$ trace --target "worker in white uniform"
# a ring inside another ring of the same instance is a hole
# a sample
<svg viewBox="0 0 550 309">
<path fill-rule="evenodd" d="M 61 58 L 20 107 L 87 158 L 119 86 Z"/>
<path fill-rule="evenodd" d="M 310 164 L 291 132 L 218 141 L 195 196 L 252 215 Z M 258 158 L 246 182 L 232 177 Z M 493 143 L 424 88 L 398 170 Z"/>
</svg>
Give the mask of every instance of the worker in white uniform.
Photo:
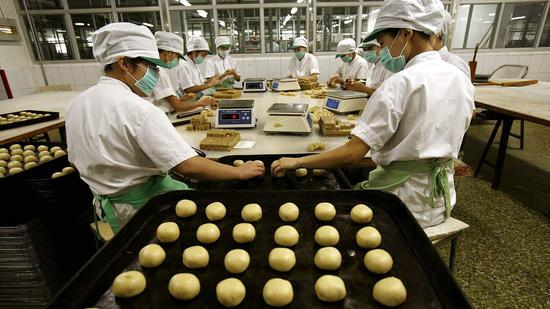
<svg viewBox="0 0 550 309">
<path fill-rule="evenodd" d="M 180 86 L 185 93 L 195 93 L 199 99 L 203 95 L 210 95 L 215 91 L 214 87 L 220 84 L 219 78 L 215 76 L 211 78 L 207 81 L 199 69 L 198 65 L 202 64 L 206 60 L 207 55 L 211 54 L 208 44 L 204 38 L 196 36 L 193 36 L 188 39 L 186 46 L 187 54 L 184 59 L 187 61 L 181 63 L 178 67 L 178 74 Z"/>
<path fill-rule="evenodd" d="M 115 233 L 154 195 L 170 191 L 187 189 L 186 184 L 172 179 L 167 173 L 171 171 L 193 178 L 214 180 L 247 179 L 262 175 L 264 168 L 259 162 L 250 161 L 237 168 L 200 157 L 175 129 L 164 112 L 143 98 L 151 95 L 159 77 L 157 66 L 167 66 L 160 60 L 154 36 L 147 27 L 128 23 L 112 23 L 103 27 L 92 34 L 93 50 L 94 57 L 104 66 L 105 73 L 96 84 L 78 95 L 69 107 L 65 118 L 69 160 L 78 170 L 82 179 L 88 184 L 94 195 L 95 214 L 108 223 Z"/>
<path fill-rule="evenodd" d="M 379 60 L 379 55 L 381 48 L 380 44 L 375 40 L 370 40 L 372 41 L 365 42 L 361 45 L 364 50 L 364 57 L 367 62 L 368 63 L 374 66 L 364 85 L 360 82 L 353 81 L 346 83 L 345 88 L 349 90 L 367 93 L 370 97 L 374 92 L 380 85 L 383 81 L 394 74 L 387 70 Z"/>
<path fill-rule="evenodd" d="M 451 26 L 451 15 L 445 10 L 445 17 L 443 21 L 440 26 L 438 33 L 432 37 L 432 44 L 435 50 L 438 50 L 443 60 L 453 65 L 459 69 L 463 72 L 470 78 L 470 69 L 467 63 L 463 59 L 449 51 L 445 43 L 446 43 Z"/>
<path fill-rule="evenodd" d="M 177 81 L 173 81 L 171 77 L 170 71 L 175 70 L 183 53 L 183 39 L 178 34 L 161 31 L 156 31 L 155 37 L 161 60 L 167 64 L 167 68 L 159 67 L 159 80 L 153 91 L 153 94 L 146 99 L 153 103 L 166 113 L 173 112 L 179 112 L 192 110 L 199 107 L 209 106 L 216 103 L 212 97 L 205 97 L 198 101 L 194 101 L 195 97 L 194 93 L 183 94 L 181 98 L 178 96 L 175 89 L 178 89 Z"/>
<path fill-rule="evenodd" d="M 366 80 L 369 73 L 367 64 L 364 58 L 358 56 L 356 52 L 356 42 L 352 39 L 344 39 L 337 44 L 336 58 L 340 58 L 342 62 L 337 69 L 336 74 L 327 81 L 327 86 L 332 87 L 336 87 L 337 84 L 344 86 L 347 81 Z"/>
<path fill-rule="evenodd" d="M 292 48 L 294 52 L 294 56 L 291 57 L 289 64 L 289 72 L 288 77 L 292 78 L 296 78 L 300 81 L 317 81 L 320 72 L 318 62 L 316 57 L 310 53 L 308 53 L 308 42 L 306 38 L 302 37 L 298 37 L 293 40 Z"/>
<path fill-rule="evenodd" d="M 215 39 L 215 42 L 217 53 L 216 55 L 207 60 L 205 75 L 208 80 L 216 76 L 220 80 L 221 86 L 225 87 L 234 88 L 237 82 L 240 82 L 241 76 L 237 62 L 234 58 L 230 56 L 231 46 L 230 38 L 226 36 L 220 36 Z"/>
<path fill-rule="evenodd" d="M 431 47 L 430 37 L 437 32 L 444 9 L 440 0 L 386 0 L 380 9 L 373 31 L 366 40 L 376 39 L 381 45 L 380 59 L 386 68 L 395 74 L 383 82 L 370 99 L 354 129 L 350 140 L 344 145 L 324 153 L 298 158 L 281 158 L 272 164 L 272 174 L 286 169 L 309 168 L 330 169 L 368 161 L 365 157 L 369 151 L 377 168 L 370 173 L 368 180 L 358 184 L 355 189 L 372 189 L 383 190 L 397 195 L 409 209 L 422 227 L 437 225 L 449 217 L 456 200 L 453 178 L 454 174 L 453 159 L 457 158 L 461 142 L 470 122 L 474 108 L 474 87 L 466 76 L 458 69 L 442 60 L 440 54 Z"/>
</svg>

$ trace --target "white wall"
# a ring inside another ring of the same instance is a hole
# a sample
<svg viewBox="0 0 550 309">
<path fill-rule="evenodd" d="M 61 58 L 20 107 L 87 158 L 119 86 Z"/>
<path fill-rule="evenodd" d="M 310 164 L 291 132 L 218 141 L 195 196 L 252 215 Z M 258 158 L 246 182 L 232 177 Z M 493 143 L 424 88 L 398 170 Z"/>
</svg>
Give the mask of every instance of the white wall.
<svg viewBox="0 0 550 309">
<path fill-rule="evenodd" d="M 32 63 L 26 44 L 27 37 L 25 33 L 20 33 L 22 41 L 16 42 L 0 42 L 0 68 L 5 69 L 10 87 L 15 97 L 32 93 L 37 89 L 39 84 L 43 84 L 43 80 L 40 72 L 40 68 Z M 6 18 L 13 18 L 17 20 L 19 32 L 22 28 L 17 17 L 13 0 L 0 0 L 0 6 L 1 6 Z"/>
</svg>

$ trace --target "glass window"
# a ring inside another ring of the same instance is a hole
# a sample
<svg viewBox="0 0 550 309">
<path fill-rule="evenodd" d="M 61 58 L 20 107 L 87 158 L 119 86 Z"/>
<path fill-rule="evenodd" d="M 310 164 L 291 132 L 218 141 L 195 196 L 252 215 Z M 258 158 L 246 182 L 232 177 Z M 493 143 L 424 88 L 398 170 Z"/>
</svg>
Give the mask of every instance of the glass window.
<svg viewBox="0 0 550 309">
<path fill-rule="evenodd" d="M 494 25 L 498 12 L 499 4 L 478 4 L 474 5 L 460 5 L 457 15 L 456 20 L 454 33 L 452 39 L 452 48 L 475 48 L 476 44 L 481 43 L 480 48 L 490 48 L 494 39 L 495 25 Z"/>
<path fill-rule="evenodd" d="M 251 4 L 251 3 L 255 4 L 259 3 L 259 0 L 217 0 L 217 4 Z"/>
<path fill-rule="evenodd" d="M 542 46 L 546 47 L 550 46 L 550 10 L 547 16 L 545 24 L 544 26 L 542 35 L 539 46 L 544 47 Z"/>
<path fill-rule="evenodd" d="M 200 4 L 210 4 L 213 2 L 210 0 L 169 0 L 169 5 L 174 6 L 190 6 Z"/>
<path fill-rule="evenodd" d="M 35 38 L 31 30 L 29 34 L 35 59 L 39 59 L 35 45 L 36 40 L 43 55 L 43 60 L 67 60 L 74 59 L 69 40 L 63 15 L 30 15 L 33 21 L 36 29 L 38 38 Z M 31 29 L 28 20 L 25 15 L 25 21 L 27 29 Z"/>
<path fill-rule="evenodd" d="M 182 35 L 184 39 L 184 45 L 188 36 L 201 36 L 205 38 L 209 44 L 211 50 L 214 50 L 214 30 L 213 25 L 212 10 L 187 10 L 185 11 L 170 11 L 170 17 L 172 26 L 171 28 L 174 33 Z"/>
<path fill-rule="evenodd" d="M 131 7 L 154 6 L 158 6 L 158 0 L 116 0 L 116 6 L 123 7 Z"/>
<path fill-rule="evenodd" d="M 534 47 L 537 33 L 542 19 L 542 15 L 544 11 L 545 3 L 541 2 L 534 3 L 507 3 L 504 5 L 502 17 L 500 24 L 496 47 L 500 48 L 529 47 Z"/>
<path fill-rule="evenodd" d="M 300 8 L 295 7 L 291 8 L 270 8 L 264 10 L 265 30 L 265 37 L 266 51 L 267 53 L 290 52 L 293 39 L 296 37 L 306 35 L 306 11 L 304 7 Z"/>
<path fill-rule="evenodd" d="M 328 7 L 324 8 L 317 8 L 316 35 L 316 51 L 335 51 L 338 43 L 340 40 L 348 38 L 355 38 L 357 11 L 357 7 Z"/>
<path fill-rule="evenodd" d="M 362 20 L 361 31 L 360 36 L 362 41 L 370 32 L 374 31 L 374 27 L 378 13 L 380 9 L 380 7 L 376 6 L 378 7 L 363 7 Z"/>
<path fill-rule="evenodd" d="M 60 0 L 42 1 L 44 0 L 26 0 L 28 10 L 34 10 L 55 9 L 61 9 L 63 8 Z M 20 7 L 23 11 L 25 9 L 24 2 L 24 0 L 19 0 Z"/>
<path fill-rule="evenodd" d="M 69 0 L 67 1 L 69 8 L 73 9 L 74 8 L 101 8 L 110 7 L 110 1 L 108 0 Z"/>
<path fill-rule="evenodd" d="M 120 12 L 119 15 L 119 22 L 130 22 L 139 25 L 143 25 L 148 27 L 151 31 L 153 33 L 156 31 L 162 30 L 161 27 L 160 15 L 159 12 Z"/>
<path fill-rule="evenodd" d="M 228 10 L 218 9 L 218 21 L 219 25 L 218 29 L 220 36 L 230 36 L 233 45 L 232 50 L 233 53 L 261 53 L 260 22 L 259 9 L 250 9 Z M 213 44 L 212 49 L 214 50 L 215 46 Z"/>
<path fill-rule="evenodd" d="M 75 36 L 81 59 L 93 59 L 92 46 L 93 46 L 91 37 L 93 32 L 98 29 L 110 23 L 111 21 L 111 15 L 107 13 L 98 13 L 96 14 L 85 14 L 71 15 Z"/>
</svg>

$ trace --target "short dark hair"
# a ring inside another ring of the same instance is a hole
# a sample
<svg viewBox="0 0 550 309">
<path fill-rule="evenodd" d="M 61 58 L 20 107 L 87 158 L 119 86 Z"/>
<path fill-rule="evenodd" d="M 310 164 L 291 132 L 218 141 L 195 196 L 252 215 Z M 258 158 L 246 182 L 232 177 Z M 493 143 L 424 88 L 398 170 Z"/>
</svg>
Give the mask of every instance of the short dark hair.
<svg viewBox="0 0 550 309">
<path fill-rule="evenodd" d="M 400 31 L 401 30 L 403 30 L 400 28 L 389 28 L 379 32 L 382 33 L 388 33 L 392 35 L 394 37 L 396 37 Z M 415 30 L 412 30 L 416 33 L 420 35 L 425 39 L 429 39 L 430 37 L 431 36 L 423 32 Z"/>
</svg>

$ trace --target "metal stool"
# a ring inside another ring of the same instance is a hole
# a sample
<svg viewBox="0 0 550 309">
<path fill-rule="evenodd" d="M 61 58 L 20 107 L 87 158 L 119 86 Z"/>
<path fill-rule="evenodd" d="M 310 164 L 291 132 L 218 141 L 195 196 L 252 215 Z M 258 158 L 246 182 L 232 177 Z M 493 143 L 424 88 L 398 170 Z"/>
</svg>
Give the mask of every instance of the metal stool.
<svg viewBox="0 0 550 309">
<path fill-rule="evenodd" d="M 453 275 L 456 268 L 456 253 L 458 238 L 464 230 L 468 229 L 469 225 L 457 219 L 450 217 L 445 221 L 438 225 L 430 227 L 424 229 L 424 231 L 434 246 L 436 248 L 440 248 L 450 243 L 450 247 L 449 268 Z"/>
</svg>

